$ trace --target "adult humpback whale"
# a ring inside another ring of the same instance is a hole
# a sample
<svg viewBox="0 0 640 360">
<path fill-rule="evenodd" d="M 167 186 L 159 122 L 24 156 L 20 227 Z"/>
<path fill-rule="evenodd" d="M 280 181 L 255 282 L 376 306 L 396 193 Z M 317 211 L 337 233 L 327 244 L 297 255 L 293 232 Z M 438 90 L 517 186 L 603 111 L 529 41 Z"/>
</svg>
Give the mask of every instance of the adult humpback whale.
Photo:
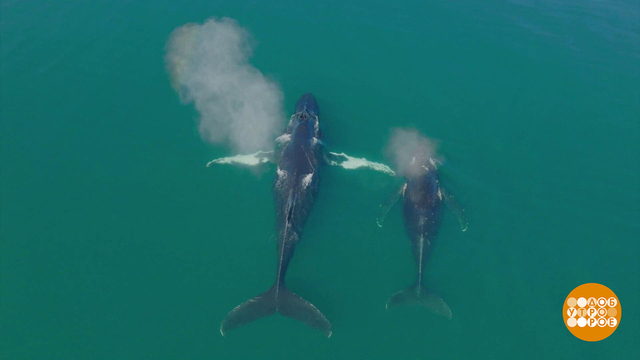
<svg viewBox="0 0 640 360">
<path fill-rule="evenodd" d="M 463 232 L 467 230 L 467 224 L 463 210 L 441 185 L 438 178 L 437 161 L 424 153 L 415 153 L 411 160 L 405 175 L 406 181 L 389 201 L 381 206 L 382 213 L 378 220 L 378 225 L 382 226 L 383 218 L 401 195 L 403 199 L 403 210 L 405 229 L 410 241 L 414 258 L 417 268 L 417 276 L 414 284 L 392 295 L 385 306 L 408 305 L 414 304 L 424 306 L 436 313 L 451 319 L 452 314 L 448 305 L 439 297 L 426 289 L 423 283 L 423 276 L 425 265 L 440 224 L 443 203 L 457 215 Z"/>
<path fill-rule="evenodd" d="M 297 102 L 294 115 L 290 119 L 286 132 L 277 139 L 279 151 L 273 152 L 259 152 L 249 155 L 241 155 L 213 160 L 207 165 L 232 163 L 248 165 L 256 165 L 270 161 L 277 162 L 277 176 L 274 187 L 276 202 L 278 244 L 277 242 L 278 256 L 276 278 L 274 284 L 265 292 L 239 305 L 228 314 L 221 324 L 220 331 L 223 336 L 230 330 L 263 317 L 277 313 L 296 319 L 322 331 L 328 338 L 332 333 L 331 325 L 325 316 L 311 303 L 290 291 L 285 285 L 285 276 L 296 246 L 300 240 L 303 227 L 313 206 L 318 188 L 318 177 L 321 166 L 325 163 L 350 168 L 367 167 L 394 175 L 393 171 L 385 165 L 336 153 L 324 153 L 319 131 L 318 106 L 313 94 L 305 94 Z"/>
</svg>

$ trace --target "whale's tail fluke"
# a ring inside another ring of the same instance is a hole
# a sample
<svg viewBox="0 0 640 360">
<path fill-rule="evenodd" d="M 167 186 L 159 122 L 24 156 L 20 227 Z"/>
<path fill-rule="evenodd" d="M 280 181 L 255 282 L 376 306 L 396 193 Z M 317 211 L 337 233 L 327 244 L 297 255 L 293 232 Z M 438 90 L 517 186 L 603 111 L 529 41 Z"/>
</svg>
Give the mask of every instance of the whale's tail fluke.
<svg viewBox="0 0 640 360">
<path fill-rule="evenodd" d="M 279 313 L 283 315 L 300 321 L 323 332 L 328 337 L 332 335 L 331 325 L 324 315 L 312 304 L 303 298 L 290 291 L 283 284 L 276 284 L 267 291 L 239 305 L 228 314 L 221 324 L 220 331 L 223 336 L 230 330 L 256 320 L 260 318 Z"/>
<path fill-rule="evenodd" d="M 426 288 L 420 282 L 416 282 L 415 284 L 392 295 L 389 299 L 386 305 L 387 308 L 400 305 L 417 305 L 425 307 L 434 313 L 451 319 L 452 315 L 450 308 L 440 297 L 426 290 Z"/>
</svg>

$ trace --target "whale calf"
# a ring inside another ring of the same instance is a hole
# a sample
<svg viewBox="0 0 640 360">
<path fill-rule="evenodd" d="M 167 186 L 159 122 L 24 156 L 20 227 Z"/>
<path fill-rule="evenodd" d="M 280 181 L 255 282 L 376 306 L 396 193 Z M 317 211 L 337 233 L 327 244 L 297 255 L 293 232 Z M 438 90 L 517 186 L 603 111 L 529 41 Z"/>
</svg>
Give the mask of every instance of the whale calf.
<svg viewBox="0 0 640 360">
<path fill-rule="evenodd" d="M 385 216 L 392 206 L 402 197 L 404 224 L 407 235 L 410 241 L 417 273 L 415 282 L 408 287 L 392 295 L 386 304 L 387 308 L 398 305 L 418 305 L 426 307 L 435 313 L 450 318 L 452 317 L 451 310 L 444 300 L 425 288 L 423 282 L 425 266 L 433 244 L 438 232 L 443 208 L 443 204 L 451 209 L 458 218 L 463 232 L 467 230 L 467 222 L 463 210 L 441 185 L 438 177 L 437 160 L 425 154 L 417 153 L 413 155 L 404 175 L 406 180 L 393 197 L 385 204 L 381 206 L 382 213 L 378 219 L 378 223 L 380 227 Z"/>
<path fill-rule="evenodd" d="M 346 169 L 367 168 L 375 170 L 391 175 L 396 175 L 388 166 L 361 158 L 355 158 L 342 153 L 325 152 L 319 131 L 318 105 L 313 95 L 308 92 L 299 99 L 285 132 L 276 139 L 277 151 L 260 151 L 253 154 L 232 156 L 213 160 L 207 166 L 215 164 L 238 164 L 248 166 L 258 166 L 265 163 L 276 163 L 277 167 L 275 183 L 273 188 L 276 204 L 277 256 L 277 269 L 274 284 L 265 292 L 239 305 L 231 311 L 221 323 L 220 332 L 224 336 L 228 331 L 266 316 L 277 313 L 300 321 L 321 331 L 329 338 L 332 333 L 331 324 L 323 314 L 311 303 L 288 289 L 285 284 L 285 278 L 289 263 L 301 238 L 303 228 L 315 201 L 318 189 L 319 172 L 324 164 L 340 166 Z"/>
</svg>

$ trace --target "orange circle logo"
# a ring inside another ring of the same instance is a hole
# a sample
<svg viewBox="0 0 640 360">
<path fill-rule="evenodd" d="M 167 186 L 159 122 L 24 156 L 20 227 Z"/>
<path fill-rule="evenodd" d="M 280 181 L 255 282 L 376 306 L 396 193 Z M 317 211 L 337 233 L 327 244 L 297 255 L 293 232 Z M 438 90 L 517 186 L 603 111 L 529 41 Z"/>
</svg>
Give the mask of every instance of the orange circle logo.
<svg viewBox="0 0 640 360">
<path fill-rule="evenodd" d="M 586 341 L 599 341 L 604 339 L 611 335 L 617 328 L 620 322 L 621 314 L 621 305 L 615 293 L 607 287 L 603 285 L 595 283 L 588 283 L 577 287 L 567 296 L 563 308 L 563 315 L 565 324 L 570 332 L 579 339 Z"/>
</svg>

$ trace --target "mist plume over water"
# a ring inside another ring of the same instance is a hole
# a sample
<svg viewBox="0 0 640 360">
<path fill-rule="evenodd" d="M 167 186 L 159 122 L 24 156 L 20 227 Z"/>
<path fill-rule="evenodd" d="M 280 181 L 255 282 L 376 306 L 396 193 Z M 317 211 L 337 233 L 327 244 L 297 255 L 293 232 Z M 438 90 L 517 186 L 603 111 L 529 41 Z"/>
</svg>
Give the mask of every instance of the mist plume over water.
<svg viewBox="0 0 640 360">
<path fill-rule="evenodd" d="M 278 84 L 264 76 L 259 70 L 250 64 L 254 42 L 252 36 L 233 19 L 227 18 L 218 19 L 212 18 L 201 24 L 189 23 L 173 31 L 167 44 L 166 62 L 173 86 L 184 103 L 193 103 L 199 114 L 199 130 L 203 139 L 212 143 L 218 143 L 230 146 L 234 151 L 249 152 L 260 150 L 270 150 L 273 146 L 273 139 L 284 125 L 283 94 Z"/>
<path fill-rule="evenodd" d="M 430 158 L 440 161 L 436 153 L 438 143 L 434 140 L 425 137 L 416 130 L 412 129 L 393 128 L 391 137 L 388 142 L 385 151 L 386 155 L 391 159 L 395 168 L 396 172 L 403 176 L 409 176 L 413 174 L 418 170 L 414 164 L 419 162 L 422 158 L 427 160 Z"/>
</svg>

